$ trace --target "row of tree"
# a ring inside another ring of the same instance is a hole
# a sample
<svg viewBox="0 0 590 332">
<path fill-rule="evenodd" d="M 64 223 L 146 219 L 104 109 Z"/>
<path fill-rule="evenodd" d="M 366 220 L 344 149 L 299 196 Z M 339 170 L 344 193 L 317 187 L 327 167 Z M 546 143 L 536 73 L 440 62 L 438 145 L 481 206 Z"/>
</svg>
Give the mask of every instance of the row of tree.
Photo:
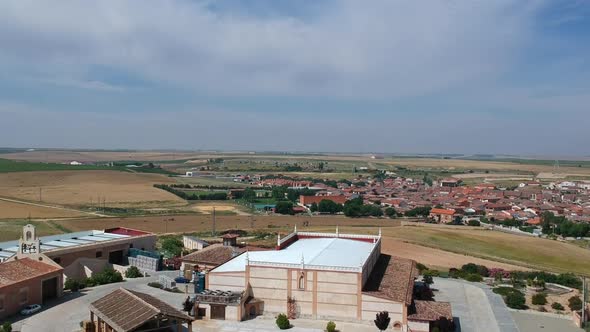
<svg viewBox="0 0 590 332">
<path fill-rule="evenodd" d="M 556 216 L 550 212 L 546 212 L 542 214 L 541 219 L 542 232 L 545 234 L 555 234 L 560 235 L 566 237 L 585 237 L 590 235 L 590 224 L 582 222 L 578 223 L 575 223 L 566 219 L 565 216 Z"/>
</svg>

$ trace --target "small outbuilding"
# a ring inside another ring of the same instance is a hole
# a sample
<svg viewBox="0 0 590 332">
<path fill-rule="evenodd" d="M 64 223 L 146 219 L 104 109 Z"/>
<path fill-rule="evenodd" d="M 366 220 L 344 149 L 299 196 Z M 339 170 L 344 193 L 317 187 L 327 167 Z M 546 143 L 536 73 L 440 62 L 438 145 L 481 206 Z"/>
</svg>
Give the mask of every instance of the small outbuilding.
<svg viewBox="0 0 590 332">
<path fill-rule="evenodd" d="M 164 302 L 150 295 L 122 288 L 119 288 L 98 300 L 93 302 L 89 305 L 90 311 L 90 320 L 96 327 L 96 332 L 109 332 L 114 331 L 118 332 L 163 331 L 175 327 L 177 332 L 183 331 L 182 324 L 187 323 L 188 331 L 192 331 L 192 318 L 184 313 L 176 309 Z"/>
</svg>

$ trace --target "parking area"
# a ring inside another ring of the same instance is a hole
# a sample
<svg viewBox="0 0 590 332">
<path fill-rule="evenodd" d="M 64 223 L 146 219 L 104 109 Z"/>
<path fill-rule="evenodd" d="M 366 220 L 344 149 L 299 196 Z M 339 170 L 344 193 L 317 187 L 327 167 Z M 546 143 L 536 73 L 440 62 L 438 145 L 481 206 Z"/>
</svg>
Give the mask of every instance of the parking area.
<svg viewBox="0 0 590 332">
<path fill-rule="evenodd" d="M 49 332 L 61 332 L 80 331 L 80 322 L 84 320 L 89 320 L 89 304 L 116 289 L 121 287 L 141 292 L 155 296 L 176 308 L 180 309 L 182 301 L 186 298 L 185 294 L 167 292 L 159 289 L 148 286 L 147 283 L 159 279 L 155 276 L 146 278 L 130 279 L 124 282 L 100 286 L 95 287 L 91 289 L 86 289 L 78 293 L 68 293 L 62 298 L 44 307 L 42 311 L 29 317 L 18 317 L 13 323 L 14 330 L 24 332 L 36 332 L 40 331 Z"/>
<path fill-rule="evenodd" d="M 434 283 L 431 288 L 436 289 L 435 294 L 436 301 L 451 302 L 453 314 L 457 328 L 457 332 L 518 332 L 519 330 L 512 316 L 499 295 L 495 294 L 486 286 L 482 284 L 471 283 L 455 279 L 434 278 Z"/>
<path fill-rule="evenodd" d="M 521 332 L 546 332 L 550 331 L 569 332 L 582 332 L 583 330 L 575 326 L 569 316 L 563 318 L 559 318 L 537 314 L 524 312 L 512 312 L 512 315 L 520 331 Z"/>
</svg>

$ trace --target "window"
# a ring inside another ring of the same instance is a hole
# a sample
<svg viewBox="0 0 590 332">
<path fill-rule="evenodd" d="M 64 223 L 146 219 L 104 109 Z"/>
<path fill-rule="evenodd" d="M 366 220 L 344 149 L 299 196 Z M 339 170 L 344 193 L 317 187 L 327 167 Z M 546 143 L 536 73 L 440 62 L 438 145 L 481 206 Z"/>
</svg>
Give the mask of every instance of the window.
<svg viewBox="0 0 590 332">
<path fill-rule="evenodd" d="M 22 306 L 22 304 L 26 304 L 28 301 L 28 288 L 21 288 L 19 292 L 19 302 Z"/>
<path fill-rule="evenodd" d="M 298 280 L 298 289 L 303 290 L 305 289 L 305 276 L 304 272 L 302 272 L 299 277 Z"/>
<path fill-rule="evenodd" d="M 102 251 L 97 251 L 95 257 L 97 258 L 101 258 L 102 256 Z"/>
<path fill-rule="evenodd" d="M 396 330 L 401 330 L 402 326 L 402 323 L 398 321 L 399 322 L 395 322 L 393 325 L 393 329 Z"/>
<path fill-rule="evenodd" d="M 32 235 L 31 231 L 27 231 L 26 234 L 26 241 L 31 241 Z"/>
</svg>

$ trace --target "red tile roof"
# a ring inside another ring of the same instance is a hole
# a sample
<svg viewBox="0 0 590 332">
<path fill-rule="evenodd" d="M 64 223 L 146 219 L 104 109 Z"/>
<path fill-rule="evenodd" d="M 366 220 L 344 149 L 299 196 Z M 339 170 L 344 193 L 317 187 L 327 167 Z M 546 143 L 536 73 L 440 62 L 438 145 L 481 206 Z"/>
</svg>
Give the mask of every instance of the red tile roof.
<svg viewBox="0 0 590 332">
<path fill-rule="evenodd" d="M 306 205 L 312 204 L 314 203 L 318 204 L 323 200 L 329 200 L 339 204 L 343 204 L 347 201 L 346 197 L 342 195 L 334 196 L 307 196 L 301 195 L 299 200 L 301 204 Z"/>
<path fill-rule="evenodd" d="M 433 214 L 450 215 L 454 215 L 456 211 L 453 209 L 446 209 L 438 208 L 435 208 L 431 209 L 430 213 Z"/>
<path fill-rule="evenodd" d="M 51 273 L 63 270 L 62 268 L 46 263 L 28 258 L 21 258 L 16 260 L 11 261 L 0 264 L 0 287 L 2 287 L 17 283 L 22 281 L 31 279 Z"/>
<path fill-rule="evenodd" d="M 387 255 L 381 254 L 363 289 L 363 293 L 380 298 L 390 300 L 408 305 L 412 303 L 414 283 L 415 279 L 418 274 L 415 261 Z"/>
<path fill-rule="evenodd" d="M 437 321 L 442 318 L 445 318 L 449 320 L 453 319 L 451 306 L 450 303 L 445 302 L 425 301 L 414 301 L 413 305 L 410 308 L 408 316 L 408 320 L 427 321 Z"/>
</svg>

